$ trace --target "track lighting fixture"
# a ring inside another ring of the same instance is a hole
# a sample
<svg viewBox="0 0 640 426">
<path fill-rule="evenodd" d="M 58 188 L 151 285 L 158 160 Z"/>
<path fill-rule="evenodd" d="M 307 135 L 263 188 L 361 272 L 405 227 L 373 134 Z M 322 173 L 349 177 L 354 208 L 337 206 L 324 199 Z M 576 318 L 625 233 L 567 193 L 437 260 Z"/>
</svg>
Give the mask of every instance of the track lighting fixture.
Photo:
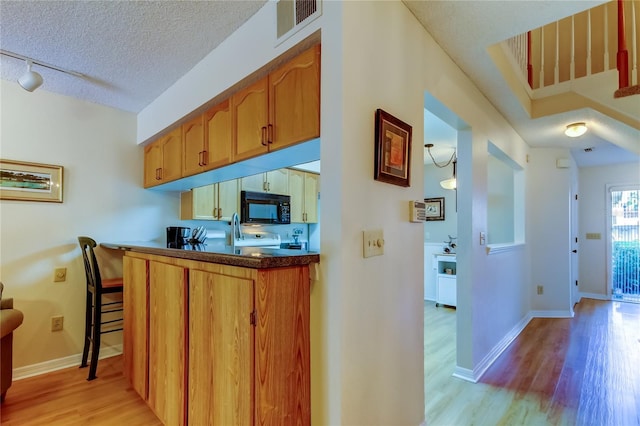
<svg viewBox="0 0 640 426">
<path fill-rule="evenodd" d="M 441 181 L 440 184 L 442 188 L 451 190 L 455 190 L 457 187 L 457 178 L 456 174 L 457 160 L 455 148 L 451 157 L 446 163 L 442 164 L 437 163 L 434 158 L 430 150 L 435 145 L 431 144 L 426 144 L 424 145 L 428 152 L 435 166 L 439 168 L 443 168 L 453 164 L 453 173 L 452 177 Z"/>
<path fill-rule="evenodd" d="M 18 79 L 18 83 L 27 91 L 32 92 L 43 84 L 43 80 L 42 76 L 38 73 L 32 70 L 32 60 L 26 60 L 27 68 L 27 72 Z"/>
<path fill-rule="evenodd" d="M 45 62 L 40 61 L 12 52 L 0 49 L 0 54 L 6 56 L 25 61 L 27 65 L 27 72 L 18 79 L 18 83 L 27 91 L 32 92 L 43 84 L 43 77 L 38 73 L 31 70 L 32 65 L 36 65 L 54 70 L 77 77 L 86 78 L 86 75 L 73 71 L 67 70 Z"/>
<path fill-rule="evenodd" d="M 582 135 L 587 132 L 587 127 L 585 123 L 583 122 L 578 122 L 567 125 L 565 132 L 565 135 L 573 138 L 578 137 Z"/>
</svg>

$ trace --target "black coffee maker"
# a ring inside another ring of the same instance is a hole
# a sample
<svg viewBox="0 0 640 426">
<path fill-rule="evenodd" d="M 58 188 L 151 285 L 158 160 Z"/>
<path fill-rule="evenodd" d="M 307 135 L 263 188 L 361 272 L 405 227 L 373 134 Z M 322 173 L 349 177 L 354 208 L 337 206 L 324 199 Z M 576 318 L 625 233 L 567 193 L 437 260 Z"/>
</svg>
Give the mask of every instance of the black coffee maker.
<svg viewBox="0 0 640 426">
<path fill-rule="evenodd" d="M 167 236 L 167 248 L 180 248 L 187 244 L 190 233 L 190 228 L 186 227 L 181 227 L 171 226 L 166 228 Z"/>
</svg>

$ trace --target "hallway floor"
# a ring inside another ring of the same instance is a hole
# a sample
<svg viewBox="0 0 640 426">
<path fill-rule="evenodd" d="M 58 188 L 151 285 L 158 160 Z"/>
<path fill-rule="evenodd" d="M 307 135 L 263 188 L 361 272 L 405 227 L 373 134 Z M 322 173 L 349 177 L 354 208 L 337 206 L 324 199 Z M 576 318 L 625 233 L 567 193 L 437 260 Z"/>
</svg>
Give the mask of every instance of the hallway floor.
<svg viewBox="0 0 640 426">
<path fill-rule="evenodd" d="M 452 377 L 455 364 L 455 309 L 438 307 L 432 302 L 425 301 L 425 417 L 427 425 L 595 425 L 640 426 L 640 305 L 627 303 L 583 299 L 576 307 L 576 316 L 572 319 L 534 318 L 517 338 L 476 384 Z"/>
</svg>

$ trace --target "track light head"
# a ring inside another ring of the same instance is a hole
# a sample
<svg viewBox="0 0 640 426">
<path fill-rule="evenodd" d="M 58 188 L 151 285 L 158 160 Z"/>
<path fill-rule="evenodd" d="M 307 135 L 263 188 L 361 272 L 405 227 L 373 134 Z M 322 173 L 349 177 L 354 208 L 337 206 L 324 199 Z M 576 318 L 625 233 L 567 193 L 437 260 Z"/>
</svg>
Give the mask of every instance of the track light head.
<svg viewBox="0 0 640 426">
<path fill-rule="evenodd" d="M 27 72 L 18 79 L 18 83 L 27 91 L 32 92 L 43 84 L 43 80 L 42 76 L 38 73 L 31 70 L 32 64 L 31 60 L 27 60 Z"/>
</svg>

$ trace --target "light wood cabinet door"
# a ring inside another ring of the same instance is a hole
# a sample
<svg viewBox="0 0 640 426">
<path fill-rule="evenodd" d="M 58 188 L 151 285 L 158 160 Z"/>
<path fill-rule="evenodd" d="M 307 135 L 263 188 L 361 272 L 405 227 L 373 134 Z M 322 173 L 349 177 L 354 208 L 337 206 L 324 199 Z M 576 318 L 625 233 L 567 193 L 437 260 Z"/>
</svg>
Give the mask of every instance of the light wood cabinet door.
<svg viewBox="0 0 640 426">
<path fill-rule="evenodd" d="M 187 176 L 202 172 L 205 164 L 204 156 L 206 151 L 205 144 L 205 140 L 203 116 L 200 116 L 182 125 L 183 152 L 182 175 Z"/>
<path fill-rule="evenodd" d="M 149 381 L 148 404 L 159 419 L 166 425 L 181 425 L 185 424 L 187 327 L 187 268 L 150 260 L 149 265 Z"/>
<path fill-rule="evenodd" d="M 254 387 L 253 361 L 254 327 L 249 323 L 254 308 L 253 303 L 254 283 L 252 279 L 234 277 L 226 275 L 191 269 L 189 277 L 189 362 L 188 421 L 190 425 L 253 425 L 252 395 Z"/>
<path fill-rule="evenodd" d="M 304 193 L 304 222 L 309 223 L 317 223 L 318 219 L 317 210 L 319 187 L 319 175 L 312 173 L 305 173 L 304 180 L 305 178 Z"/>
<path fill-rule="evenodd" d="M 178 179 L 182 176 L 182 129 L 179 127 L 144 148 L 144 183 L 145 187 L 150 187 Z"/>
<path fill-rule="evenodd" d="M 290 169 L 289 172 L 289 188 L 291 199 L 291 206 L 290 210 L 292 223 L 317 223 L 317 205 L 319 182 L 319 175 L 312 173 Z"/>
<path fill-rule="evenodd" d="M 255 424 L 277 425 L 286 424 L 310 425 L 310 364 L 309 307 L 310 301 L 309 270 L 307 266 L 272 269 L 259 271 L 256 284 L 255 299 L 257 318 L 255 350 L 255 407 L 256 413 Z"/>
<path fill-rule="evenodd" d="M 320 137 L 320 46 L 317 45 L 301 54 L 269 75 L 269 107 L 270 139 L 269 150 L 275 150 L 315 138 Z"/>
<path fill-rule="evenodd" d="M 124 375 L 141 398 L 147 401 L 148 391 L 148 355 L 147 348 L 148 312 L 147 307 L 148 285 L 148 260 L 123 256 L 123 262 L 124 296 L 123 294 L 124 311 L 123 348 Z"/>
<path fill-rule="evenodd" d="M 257 156 L 268 152 L 267 128 L 268 122 L 268 79 L 265 78 L 238 92 L 232 96 L 231 101 L 233 128 L 233 148 L 232 159 L 234 162 Z"/>
<path fill-rule="evenodd" d="M 192 215 L 189 219 L 210 220 L 217 220 L 217 214 L 216 189 L 217 183 L 205 186 L 191 189 L 192 195 Z"/>
<path fill-rule="evenodd" d="M 240 210 L 240 197 L 238 183 L 238 179 L 221 182 L 216 185 L 217 191 L 217 220 L 230 221 L 233 213 L 238 213 Z"/>
<path fill-rule="evenodd" d="M 289 176 L 288 169 L 276 169 L 278 170 L 273 170 L 266 173 L 267 192 L 272 193 L 285 195 L 289 194 L 288 182 Z"/>
<path fill-rule="evenodd" d="M 203 156 L 205 162 L 204 171 L 231 164 L 232 150 L 233 145 L 231 112 L 229 100 L 224 101 L 204 113 L 204 126 L 205 150 Z"/>
<path fill-rule="evenodd" d="M 153 143 L 144 147 L 144 186 L 148 187 L 156 185 L 160 183 L 160 179 L 162 167 L 162 147 L 159 140 Z"/>
<path fill-rule="evenodd" d="M 305 196 L 304 192 L 305 176 L 305 172 L 298 170 L 293 170 L 289 170 L 289 184 L 290 206 L 290 219 L 292 223 L 302 223 L 303 219 Z"/>
<path fill-rule="evenodd" d="M 264 173 L 260 173 L 255 175 L 247 176 L 241 178 L 241 190 L 245 191 L 260 192 L 266 192 L 266 188 L 265 175 Z"/>
</svg>

